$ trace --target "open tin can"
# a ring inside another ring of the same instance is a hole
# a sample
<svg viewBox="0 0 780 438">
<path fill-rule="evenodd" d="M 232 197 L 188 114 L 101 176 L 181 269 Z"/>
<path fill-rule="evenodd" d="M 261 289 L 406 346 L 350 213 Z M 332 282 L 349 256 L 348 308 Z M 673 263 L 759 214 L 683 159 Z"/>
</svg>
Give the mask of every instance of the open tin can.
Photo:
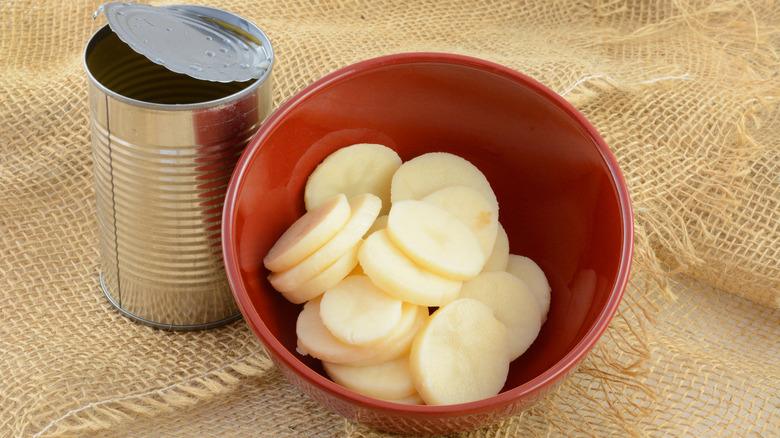
<svg viewBox="0 0 780 438">
<path fill-rule="evenodd" d="M 115 307 L 133 320 L 169 330 L 193 330 L 221 325 L 241 317 L 225 275 L 221 249 L 221 219 L 225 192 L 235 165 L 246 144 L 272 110 L 271 75 L 274 59 L 270 40 L 257 26 L 232 13 L 208 7 L 183 5 L 158 7 L 133 3 L 111 2 L 99 7 L 109 23 L 93 34 L 83 54 L 87 75 L 100 260 L 100 280 L 104 293 Z"/>
</svg>

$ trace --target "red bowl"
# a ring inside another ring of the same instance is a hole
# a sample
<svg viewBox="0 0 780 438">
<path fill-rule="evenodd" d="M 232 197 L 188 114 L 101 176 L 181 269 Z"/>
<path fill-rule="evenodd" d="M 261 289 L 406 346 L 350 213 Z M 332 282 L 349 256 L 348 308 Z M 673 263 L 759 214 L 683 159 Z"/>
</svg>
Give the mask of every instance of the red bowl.
<svg viewBox="0 0 780 438">
<path fill-rule="evenodd" d="M 614 156 L 592 125 L 569 103 L 542 84 L 512 69 L 476 58 L 440 53 L 412 53 L 385 56 L 356 63 L 321 78 L 295 95 L 272 114 L 249 143 L 233 174 L 226 198 L 222 230 L 225 267 L 236 300 L 244 318 L 281 371 L 294 385 L 329 409 L 349 419 L 383 430 L 413 434 L 446 434 L 484 427 L 529 407 L 560 385 L 575 369 L 606 329 L 620 302 L 628 278 L 633 245 L 632 213 L 626 184 Z M 304 213 L 303 192 L 307 177 L 320 161 L 336 149 L 360 142 L 384 144 L 394 149 L 404 161 L 429 151 L 445 151 L 462 156 L 482 170 L 493 187 L 500 205 L 499 219 L 509 235 L 511 253 L 530 257 L 542 267 L 552 287 L 549 316 L 533 346 L 511 365 L 506 385 L 498 395 L 481 401 L 445 406 L 420 406 L 391 403 L 357 394 L 329 380 L 317 361 L 296 353 L 295 322 L 301 307 L 288 302 L 268 284 L 262 258 L 286 228 Z"/>
</svg>

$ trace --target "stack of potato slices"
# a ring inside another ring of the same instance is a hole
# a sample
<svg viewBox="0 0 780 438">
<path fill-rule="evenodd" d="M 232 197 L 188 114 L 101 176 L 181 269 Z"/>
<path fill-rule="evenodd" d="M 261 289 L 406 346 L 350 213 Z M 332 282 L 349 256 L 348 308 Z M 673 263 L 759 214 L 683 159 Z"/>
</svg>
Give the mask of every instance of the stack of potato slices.
<svg viewBox="0 0 780 438">
<path fill-rule="evenodd" d="M 271 285 L 292 303 L 304 304 L 296 324 L 299 353 L 320 359 L 331 380 L 362 395 L 399 403 L 442 405 L 475 401 L 498 394 L 505 383 L 510 362 L 524 353 L 536 338 L 550 308 L 550 287 L 544 273 L 532 259 L 510 253 L 509 237 L 499 221 L 499 203 L 485 175 L 470 162 L 452 153 L 430 152 L 403 162 L 394 150 L 380 144 L 356 144 L 338 150 L 324 159 L 309 177 L 303 195 L 307 211 L 282 234 L 263 260 Z"/>
</svg>

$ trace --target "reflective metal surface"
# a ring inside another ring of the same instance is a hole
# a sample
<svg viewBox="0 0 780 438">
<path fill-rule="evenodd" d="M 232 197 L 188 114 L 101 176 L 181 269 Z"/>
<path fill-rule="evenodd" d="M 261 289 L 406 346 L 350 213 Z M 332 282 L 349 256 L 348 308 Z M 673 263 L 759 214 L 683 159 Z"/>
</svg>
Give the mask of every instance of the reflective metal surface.
<svg viewBox="0 0 780 438">
<path fill-rule="evenodd" d="M 248 141 L 271 110 L 271 90 L 270 71 L 258 80 L 224 83 L 203 81 L 170 71 L 137 53 L 119 39 L 108 26 L 104 26 L 87 45 L 85 59 L 89 80 L 89 101 L 100 254 L 101 282 L 108 299 L 125 314 L 138 321 L 162 328 L 178 330 L 204 328 L 222 324 L 240 317 L 225 275 L 221 249 L 221 216 L 225 192 L 235 164 Z"/>
<path fill-rule="evenodd" d="M 210 7 L 190 5 L 160 6 L 116 1 L 101 5 L 95 15 L 102 13 L 114 33 L 135 51 L 145 56 L 153 62 L 164 66 L 169 70 L 203 80 L 223 82 L 245 81 L 261 78 L 270 67 L 272 56 L 270 43 L 253 24 L 231 13 Z"/>
</svg>

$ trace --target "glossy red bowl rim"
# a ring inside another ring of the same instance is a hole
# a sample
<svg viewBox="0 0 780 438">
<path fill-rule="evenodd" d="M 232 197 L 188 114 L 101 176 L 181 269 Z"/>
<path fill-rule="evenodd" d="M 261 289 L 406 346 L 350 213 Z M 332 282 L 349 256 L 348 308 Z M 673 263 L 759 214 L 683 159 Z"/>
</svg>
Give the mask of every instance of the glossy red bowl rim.
<svg viewBox="0 0 780 438">
<path fill-rule="evenodd" d="M 301 377 L 334 397 L 389 412 L 395 412 L 411 415 L 430 414 L 434 416 L 447 417 L 480 412 L 508 406 L 520 399 L 538 393 L 563 375 L 573 371 L 604 333 L 618 308 L 628 281 L 633 249 L 633 215 L 627 185 L 615 157 L 601 136 L 588 120 L 564 98 L 536 80 L 517 71 L 496 63 L 478 58 L 457 54 L 433 52 L 416 52 L 387 55 L 361 61 L 330 73 L 315 81 L 294 95 L 271 114 L 251 139 L 236 166 L 227 189 L 222 220 L 223 254 L 227 276 L 237 305 L 253 332 L 275 358 L 298 373 Z M 236 200 L 254 151 L 261 147 L 265 139 L 288 114 L 316 94 L 345 79 L 378 68 L 399 65 L 421 63 L 453 64 L 480 69 L 509 79 L 531 89 L 552 102 L 588 133 L 598 148 L 616 186 L 622 222 L 622 243 L 619 270 L 608 300 L 591 329 L 576 346 L 554 365 L 528 382 L 489 398 L 462 404 L 436 406 L 399 404 L 371 398 L 344 388 L 311 369 L 289 352 L 273 335 L 255 311 L 243 285 L 237 261 L 237 248 L 228 236 L 232 236 Z"/>
</svg>

